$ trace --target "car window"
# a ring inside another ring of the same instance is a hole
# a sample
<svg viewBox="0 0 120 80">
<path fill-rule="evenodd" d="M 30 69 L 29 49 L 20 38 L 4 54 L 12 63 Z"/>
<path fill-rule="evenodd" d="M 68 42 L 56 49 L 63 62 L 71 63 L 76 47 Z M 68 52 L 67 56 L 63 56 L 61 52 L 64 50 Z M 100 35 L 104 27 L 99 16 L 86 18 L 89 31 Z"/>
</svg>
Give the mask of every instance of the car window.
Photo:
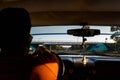
<svg viewBox="0 0 120 80">
<path fill-rule="evenodd" d="M 84 37 L 87 39 L 86 43 L 86 47 L 85 49 L 81 48 L 82 41 L 82 37 L 80 36 L 75 36 L 67 34 L 67 30 L 70 29 L 77 29 L 82 28 L 82 26 L 76 25 L 64 25 L 62 26 L 33 26 L 31 30 L 31 34 L 33 37 L 33 39 L 31 43 L 30 50 L 30 51 L 34 51 L 35 50 L 37 46 L 43 45 L 47 47 L 49 49 L 53 51 L 57 54 L 68 54 L 66 55 L 73 54 L 79 54 L 96 55 L 102 55 L 111 56 L 115 56 L 119 57 L 120 45 L 120 28 L 117 26 L 89 26 L 91 30 L 92 29 L 99 29 L 101 33 L 99 34 L 101 35 L 96 35 L 92 37 Z"/>
</svg>

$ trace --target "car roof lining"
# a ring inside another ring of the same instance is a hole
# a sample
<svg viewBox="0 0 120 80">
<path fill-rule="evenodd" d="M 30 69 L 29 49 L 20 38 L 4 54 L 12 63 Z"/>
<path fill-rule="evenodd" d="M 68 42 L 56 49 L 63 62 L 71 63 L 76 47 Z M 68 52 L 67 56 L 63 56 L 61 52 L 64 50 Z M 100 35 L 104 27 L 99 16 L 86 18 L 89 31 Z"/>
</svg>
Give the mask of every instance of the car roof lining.
<svg viewBox="0 0 120 80">
<path fill-rule="evenodd" d="M 20 7 L 24 8 L 28 10 L 30 14 L 32 25 L 33 26 L 40 26 L 57 25 L 80 25 L 82 23 L 87 23 L 91 25 L 102 25 L 119 26 L 120 24 L 120 4 L 119 6 L 120 0 L 0 0 L 0 9 L 2 9 L 8 7 Z"/>
<path fill-rule="evenodd" d="M 86 23 L 90 25 L 102 25 L 106 26 L 104 25 L 111 26 L 119 26 L 120 24 L 120 12 L 89 12 L 73 11 L 46 11 L 48 12 L 43 12 L 31 13 L 31 21 L 33 26 L 42 26 L 57 25 L 81 25 L 82 23 Z"/>
</svg>

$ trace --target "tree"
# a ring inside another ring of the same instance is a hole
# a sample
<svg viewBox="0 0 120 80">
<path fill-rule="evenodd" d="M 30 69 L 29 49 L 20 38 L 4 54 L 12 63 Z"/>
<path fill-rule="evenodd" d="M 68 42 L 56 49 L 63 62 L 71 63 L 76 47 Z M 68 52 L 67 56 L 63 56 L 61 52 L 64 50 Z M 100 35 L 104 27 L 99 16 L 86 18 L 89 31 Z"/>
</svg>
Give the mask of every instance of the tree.
<svg viewBox="0 0 120 80">
<path fill-rule="evenodd" d="M 112 26 L 111 29 L 112 32 L 114 32 L 111 36 L 111 40 L 112 38 L 115 42 L 116 40 L 115 49 L 115 50 L 119 51 L 120 49 L 120 26 Z"/>
</svg>

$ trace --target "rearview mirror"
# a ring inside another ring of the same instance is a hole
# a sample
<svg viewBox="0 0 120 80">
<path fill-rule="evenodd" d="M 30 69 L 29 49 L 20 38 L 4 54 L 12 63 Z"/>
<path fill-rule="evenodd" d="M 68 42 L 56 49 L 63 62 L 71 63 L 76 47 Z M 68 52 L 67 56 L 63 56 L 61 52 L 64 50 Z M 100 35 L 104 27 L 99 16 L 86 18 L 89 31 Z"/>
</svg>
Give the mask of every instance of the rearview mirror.
<svg viewBox="0 0 120 80">
<path fill-rule="evenodd" d="M 96 29 L 69 29 L 68 31 L 67 29 L 67 34 L 75 36 L 79 36 L 86 37 L 91 37 L 97 35 L 101 34 L 100 33 L 100 30 Z"/>
</svg>

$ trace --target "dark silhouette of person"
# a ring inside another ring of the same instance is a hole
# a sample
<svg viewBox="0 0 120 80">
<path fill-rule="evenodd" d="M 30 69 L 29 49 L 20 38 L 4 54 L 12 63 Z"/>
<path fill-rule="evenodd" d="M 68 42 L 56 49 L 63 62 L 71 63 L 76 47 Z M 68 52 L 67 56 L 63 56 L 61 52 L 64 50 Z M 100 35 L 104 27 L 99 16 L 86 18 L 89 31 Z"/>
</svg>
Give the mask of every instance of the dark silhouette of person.
<svg viewBox="0 0 120 80">
<path fill-rule="evenodd" d="M 30 40 L 30 36 L 29 32 L 30 34 L 31 24 L 29 14 L 25 9 L 21 8 L 5 8 L 7 9 L 3 9 L 1 12 L 1 18 L 0 16 L 1 20 L 1 40 L 3 44 L 1 44 L 2 49 L 3 47 L 2 52 L 4 48 L 5 50 L 6 51 L 4 55 L 18 55 L 25 54 L 25 51 L 27 52 L 26 50 L 27 50 L 30 43 L 27 42 Z M 26 49 L 25 49 L 26 46 L 27 48 Z M 10 54 L 7 54 L 8 53 Z"/>
<path fill-rule="evenodd" d="M 0 30 L 0 37 L 1 35 L 0 44 L 0 51 L 1 49 L 0 56 L 0 80 L 29 80 L 30 78 L 31 73 L 33 66 L 33 59 L 32 57 L 27 55 L 27 53 L 28 53 L 31 40 L 30 31 L 31 27 L 31 23 L 29 14 L 27 10 L 22 8 L 5 8 L 0 11 L 0 23 L 1 21 Z"/>
<path fill-rule="evenodd" d="M 30 55 L 28 55 L 30 45 L 32 37 L 30 34 L 31 27 L 31 23 L 30 18 L 28 11 L 22 8 L 5 8 L 0 11 L 0 20 L 1 24 L 0 29 L 1 30 L 0 33 L 1 37 L 0 46 L 0 80 L 57 80 L 59 67 L 59 62 L 56 56 L 51 53 L 53 52 L 51 52 L 44 47 L 38 47 L 36 51 L 38 51 L 38 53 L 40 53 L 39 51 L 42 51 L 42 54 L 39 54 L 40 55 L 36 58 Z"/>
</svg>

